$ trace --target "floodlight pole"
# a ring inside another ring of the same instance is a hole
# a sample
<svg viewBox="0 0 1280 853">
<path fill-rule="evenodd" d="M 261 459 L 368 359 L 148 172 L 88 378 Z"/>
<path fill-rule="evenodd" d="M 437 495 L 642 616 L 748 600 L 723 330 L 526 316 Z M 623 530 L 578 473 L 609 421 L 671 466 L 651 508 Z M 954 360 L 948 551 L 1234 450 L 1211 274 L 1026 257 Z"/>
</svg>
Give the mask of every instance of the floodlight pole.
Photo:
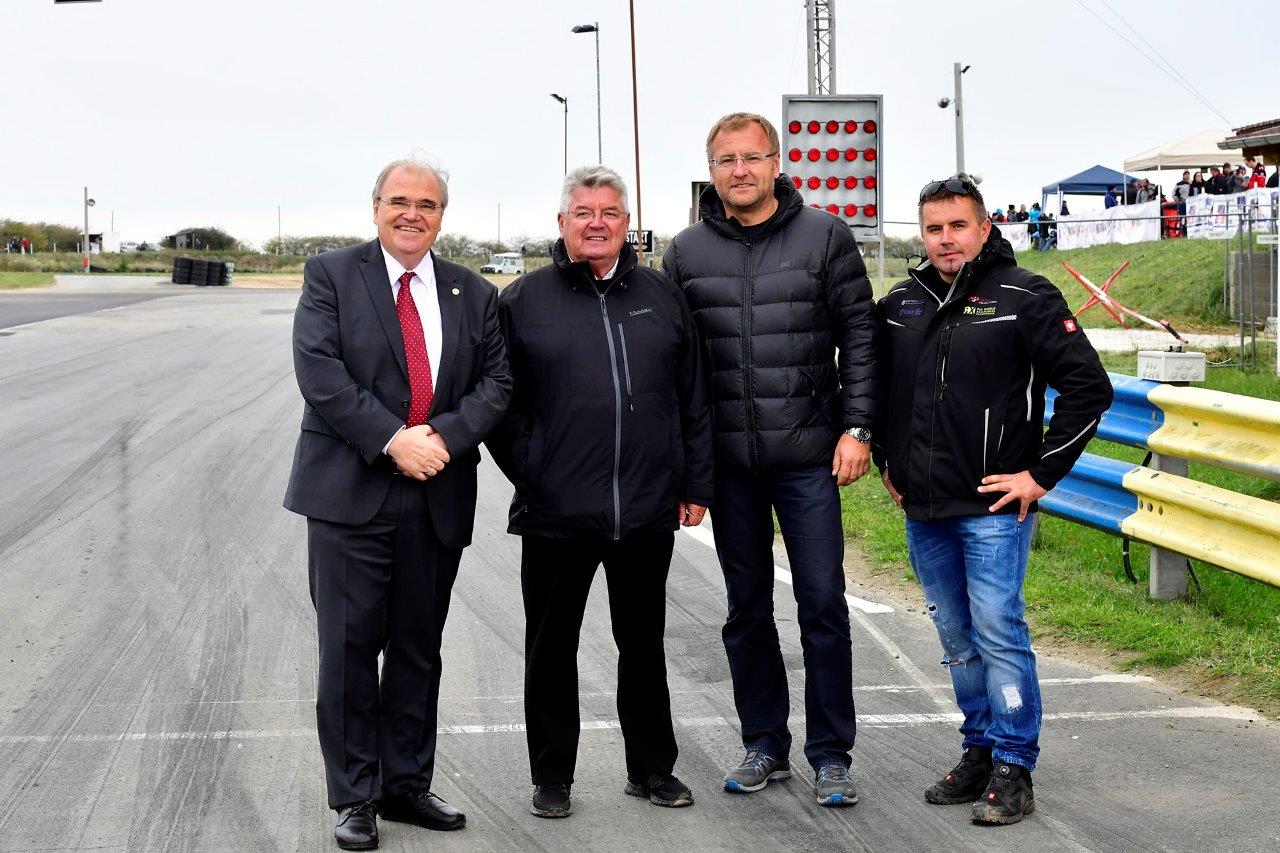
<svg viewBox="0 0 1280 853">
<path fill-rule="evenodd" d="M 636 209 L 637 255 L 639 263 L 644 261 L 644 250 L 641 195 L 641 173 L 638 113 L 638 92 L 636 62 L 636 48 L 634 14 L 634 0 L 629 0 L 629 12 L 633 100 L 633 116 L 636 182 L 635 187 Z"/>
<path fill-rule="evenodd" d="M 962 76 L 969 66 L 961 67 L 961 63 L 955 62 L 953 66 L 954 79 L 956 135 L 956 153 L 957 173 L 965 172 L 964 157 L 964 144 L 962 98 Z"/>
<path fill-rule="evenodd" d="M 563 105 L 564 113 L 564 174 L 567 175 L 567 122 L 568 98 L 555 93 L 551 93 L 551 97 Z"/>
<path fill-rule="evenodd" d="M 86 185 L 83 191 L 83 211 L 84 215 L 83 248 L 84 252 L 83 257 L 83 269 L 85 274 L 89 274 L 91 265 L 90 254 L 89 227 L 89 208 L 95 204 L 94 200 L 89 198 Z"/>
<path fill-rule="evenodd" d="M 598 163 L 603 164 L 602 149 L 602 132 L 601 89 L 599 27 L 599 22 L 574 26 L 571 31 L 576 34 L 589 33 L 594 33 L 595 39 L 596 63 L 597 107 Z"/>
</svg>

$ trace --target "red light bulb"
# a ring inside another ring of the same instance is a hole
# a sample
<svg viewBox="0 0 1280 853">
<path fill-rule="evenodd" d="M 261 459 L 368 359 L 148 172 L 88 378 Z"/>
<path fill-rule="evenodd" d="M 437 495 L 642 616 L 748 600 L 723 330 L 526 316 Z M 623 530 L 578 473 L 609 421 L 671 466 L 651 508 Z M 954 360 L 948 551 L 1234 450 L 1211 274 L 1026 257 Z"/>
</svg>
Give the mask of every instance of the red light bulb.
<svg viewBox="0 0 1280 853">
<path fill-rule="evenodd" d="M 827 132 L 833 134 L 838 132 L 840 128 L 840 122 L 833 120 L 827 122 L 826 128 Z"/>
<path fill-rule="evenodd" d="M 844 184 L 846 188 L 851 189 L 855 189 L 858 185 L 858 177 L 850 176 L 845 178 Z"/>
<path fill-rule="evenodd" d="M 833 176 L 827 178 L 826 184 L 829 189 L 837 189 L 840 184 L 839 178 Z"/>
<path fill-rule="evenodd" d="M 871 134 L 876 132 L 877 128 L 877 123 L 873 120 L 868 120 L 863 123 L 863 128 L 867 133 Z"/>
<path fill-rule="evenodd" d="M 866 148 L 864 154 L 864 158 L 869 161 L 873 161 L 877 158 L 876 148 Z"/>
<path fill-rule="evenodd" d="M 807 155 L 810 161 L 818 161 L 821 157 L 821 152 L 816 148 L 810 148 Z"/>
<path fill-rule="evenodd" d="M 788 129 L 791 134 L 797 134 L 801 132 L 802 128 L 802 124 L 798 120 L 794 120 L 789 123 Z"/>
<path fill-rule="evenodd" d="M 803 184 L 802 178 L 798 177 L 794 177 L 793 181 L 795 188 L 800 189 Z"/>
<path fill-rule="evenodd" d="M 833 203 L 828 205 L 826 209 L 828 213 L 834 215 L 838 215 L 840 208 L 838 205 Z"/>
<path fill-rule="evenodd" d="M 857 131 L 858 125 L 857 121 L 853 120 L 845 121 L 844 129 L 846 133 L 853 133 Z"/>
<path fill-rule="evenodd" d="M 858 208 L 857 204 L 846 204 L 844 208 L 844 213 L 846 217 L 853 217 L 857 215 Z"/>
<path fill-rule="evenodd" d="M 844 156 L 847 161 L 853 161 L 857 159 L 858 153 L 857 148 L 850 148 L 845 150 Z"/>
<path fill-rule="evenodd" d="M 789 151 L 788 155 L 790 160 L 794 162 L 800 161 L 803 155 L 802 150 L 798 148 L 794 148 Z"/>
<path fill-rule="evenodd" d="M 877 213 L 877 206 L 873 203 L 864 206 L 864 212 L 867 217 L 874 218 Z"/>
<path fill-rule="evenodd" d="M 877 182 L 875 176 L 868 176 L 863 179 L 864 186 L 868 189 L 875 189 Z"/>
<path fill-rule="evenodd" d="M 833 148 L 829 148 L 826 153 L 827 159 L 830 161 L 835 161 L 839 159 L 840 155 L 839 149 Z"/>
<path fill-rule="evenodd" d="M 819 189 L 821 185 L 821 179 L 815 176 L 808 179 L 808 185 L 810 189 Z"/>
<path fill-rule="evenodd" d="M 821 130 L 821 125 L 817 120 L 808 122 L 808 133 L 817 133 Z"/>
</svg>

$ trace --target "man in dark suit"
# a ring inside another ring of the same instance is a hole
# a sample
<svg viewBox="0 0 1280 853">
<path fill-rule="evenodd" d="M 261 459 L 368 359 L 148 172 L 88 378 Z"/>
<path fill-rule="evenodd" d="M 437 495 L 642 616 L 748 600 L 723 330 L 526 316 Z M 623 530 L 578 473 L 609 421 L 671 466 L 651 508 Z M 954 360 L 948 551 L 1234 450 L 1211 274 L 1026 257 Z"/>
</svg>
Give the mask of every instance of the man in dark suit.
<svg viewBox="0 0 1280 853">
<path fill-rule="evenodd" d="M 442 830 L 462 828 L 466 817 L 430 791 L 436 741 L 436 712 L 441 668 L 440 640 L 463 547 L 470 543 L 475 509 L 478 445 L 503 415 L 513 389 L 505 349 L 497 324 L 497 288 L 475 274 L 431 254 L 447 201 L 447 175 L 417 160 L 399 160 L 379 174 L 372 198 L 378 239 L 308 259 L 294 323 L 294 370 L 306 405 L 284 506 L 308 518 L 310 591 L 317 613 L 319 648 L 317 715 L 330 806 L 339 812 L 334 838 L 343 850 L 377 848 L 376 816 Z"/>
</svg>

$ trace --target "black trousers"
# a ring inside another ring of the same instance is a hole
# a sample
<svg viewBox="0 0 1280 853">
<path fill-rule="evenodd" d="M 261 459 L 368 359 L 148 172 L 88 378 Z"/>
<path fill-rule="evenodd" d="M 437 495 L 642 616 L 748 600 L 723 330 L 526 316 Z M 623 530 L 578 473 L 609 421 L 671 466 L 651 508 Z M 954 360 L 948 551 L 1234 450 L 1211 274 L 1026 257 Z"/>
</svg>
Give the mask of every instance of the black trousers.
<svg viewBox="0 0 1280 853">
<path fill-rule="evenodd" d="M 604 563 L 613 634 L 619 651 L 617 705 L 624 740 L 627 775 L 638 780 L 672 771 L 677 756 L 667 684 L 663 640 L 665 621 L 665 586 L 673 549 L 673 532 L 626 537 L 620 541 L 523 537 L 521 578 L 526 620 L 525 714 L 533 784 L 572 784 L 580 731 L 577 660 L 580 630 L 590 587 L 597 567 Z"/>
<path fill-rule="evenodd" d="M 365 525 L 347 525 L 308 519 L 310 592 L 316 609 L 319 644 L 317 715 L 319 739 L 325 766 L 329 806 L 335 809 L 350 803 L 430 787 L 433 774 L 441 667 L 440 642 L 462 551 L 441 546 L 432 525 L 422 483 L 397 476 L 380 511 Z M 384 659 L 379 679 L 378 654 Z"/>
</svg>

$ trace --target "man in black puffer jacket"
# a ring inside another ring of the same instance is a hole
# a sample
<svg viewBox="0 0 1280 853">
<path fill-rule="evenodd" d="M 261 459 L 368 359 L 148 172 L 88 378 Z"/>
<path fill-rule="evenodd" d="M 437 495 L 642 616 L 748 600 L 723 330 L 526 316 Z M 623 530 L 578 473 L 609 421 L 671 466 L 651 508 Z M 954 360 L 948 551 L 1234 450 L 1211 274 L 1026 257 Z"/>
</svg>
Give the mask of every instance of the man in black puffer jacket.
<svg viewBox="0 0 1280 853">
<path fill-rule="evenodd" d="M 693 795 L 672 773 L 676 755 L 663 648 L 665 589 L 677 525 L 697 526 L 713 497 L 710 417 L 700 345 L 693 319 L 682 295 L 661 272 L 637 265 L 636 253 L 625 241 L 629 219 L 625 186 L 615 171 L 592 165 L 567 174 L 558 218 L 562 237 L 553 248 L 551 264 L 519 278 L 499 296 L 498 320 L 511 355 L 514 395 L 506 418 L 487 442 L 497 462 L 516 486 L 508 531 L 523 536 L 521 575 L 526 621 L 525 711 L 534 794 L 530 811 L 541 817 L 567 817 L 580 728 L 576 662 L 580 626 L 594 572 L 603 562 L 619 659 L 618 710 L 626 748 L 627 792 L 663 806 L 689 806 Z"/>
<path fill-rule="evenodd" d="M 958 765 L 925 792 L 926 801 L 937 804 L 974 802 L 974 821 L 1009 825 L 1035 809 L 1031 778 L 1039 753 L 1041 697 L 1022 593 L 1033 526 L 1027 518 L 1040 498 L 1070 471 L 1112 401 L 1112 387 L 1098 357 L 1058 289 L 1044 277 L 1017 267 L 1011 246 L 987 218 L 981 192 L 966 175 L 926 184 L 919 197 L 921 232 L 928 259 L 881 300 L 883 397 L 874 456 L 889 494 L 905 512 L 908 552 L 942 645 L 963 721 L 963 757 Z M 1042 428 L 1046 385 L 1060 392 L 1047 432 Z"/>
<path fill-rule="evenodd" d="M 843 539 L 838 488 L 859 478 L 868 470 L 870 431 L 876 417 L 875 346 L 871 291 L 854 236 L 842 219 L 804 206 L 790 178 L 780 174 L 778 133 L 766 118 L 737 112 L 719 120 L 706 139 L 712 185 L 701 196 L 702 221 L 677 235 L 664 256 L 664 268 L 685 293 L 703 336 L 711 368 L 716 461 L 714 534 L 728 592 L 729 614 L 723 632 L 747 758 L 724 777 L 726 790 L 749 793 L 789 774 L 788 687 L 773 614 L 773 511 L 777 513 L 793 575 L 805 664 L 807 732 L 805 754 L 815 772 L 818 801 L 826 805 L 852 805 L 857 793 L 848 773 L 855 734 L 849 618 L 844 592 Z"/>
</svg>

